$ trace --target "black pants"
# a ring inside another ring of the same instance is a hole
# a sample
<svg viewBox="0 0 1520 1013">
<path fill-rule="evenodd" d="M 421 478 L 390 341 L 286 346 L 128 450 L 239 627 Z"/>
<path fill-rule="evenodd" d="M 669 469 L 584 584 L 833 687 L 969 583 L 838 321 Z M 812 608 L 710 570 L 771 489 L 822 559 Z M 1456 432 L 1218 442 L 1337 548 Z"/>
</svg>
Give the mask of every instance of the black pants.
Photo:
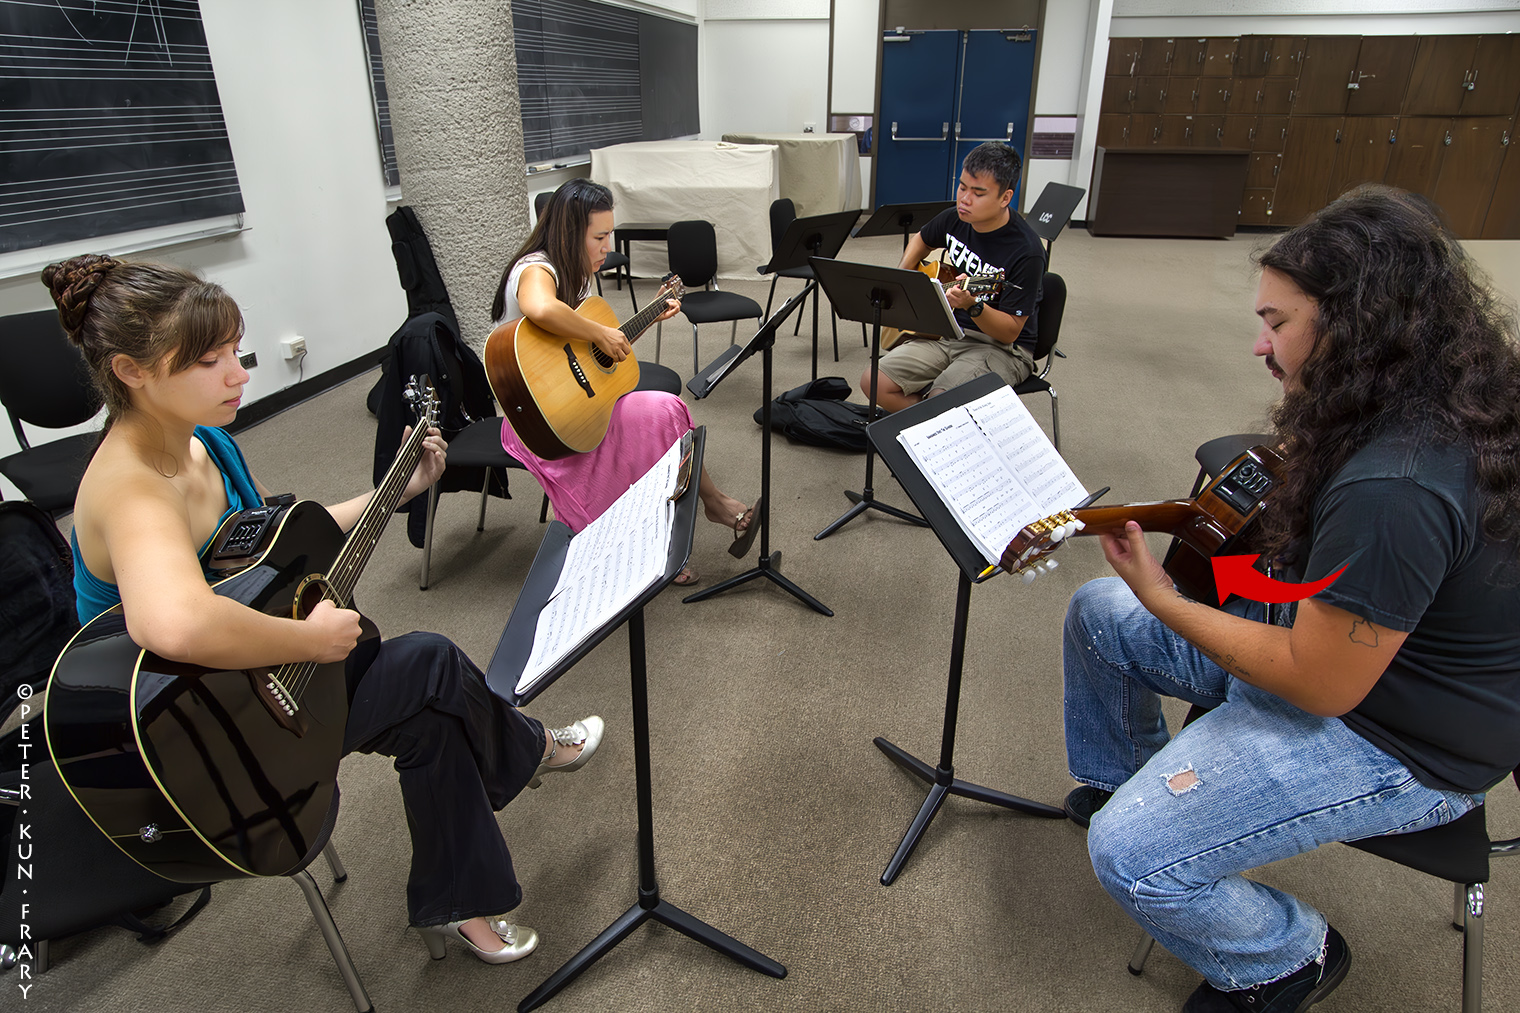
<svg viewBox="0 0 1520 1013">
<path fill-rule="evenodd" d="M 494 814 L 521 791 L 536 769 L 544 749 L 544 726 L 508 705 L 489 690 L 478 667 L 448 639 L 435 634 L 413 633 L 380 643 L 368 642 L 355 651 L 348 665 L 350 708 L 344 750 L 394 756 L 412 842 L 412 861 L 407 890 L 409 917 L 412 925 L 432 925 L 507 912 L 519 904 L 523 895 Z"/>
</svg>

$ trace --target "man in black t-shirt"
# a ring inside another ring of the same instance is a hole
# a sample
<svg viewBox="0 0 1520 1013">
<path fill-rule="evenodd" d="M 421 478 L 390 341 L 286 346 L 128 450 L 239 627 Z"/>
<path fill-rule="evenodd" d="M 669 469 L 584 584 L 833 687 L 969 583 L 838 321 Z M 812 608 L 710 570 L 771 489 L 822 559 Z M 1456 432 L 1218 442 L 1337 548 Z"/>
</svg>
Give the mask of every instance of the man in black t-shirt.
<svg viewBox="0 0 1520 1013">
<path fill-rule="evenodd" d="M 1002 270 L 1006 284 L 1002 291 L 980 301 L 957 282 L 944 293 L 966 338 L 942 338 L 908 333 L 879 359 L 877 403 L 888 411 L 901 410 L 930 396 L 992 371 L 1013 385 L 1033 373 L 1032 351 L 1037 331 L 1036 315 L 1045 263 L 1039 238 L 1010 207 L 1022 162 L 1016 150 L 999 142 L 987 142 L 972 150 L 964 160 L 955 207 L 936 216 L 908 243 L 900 267 L 915 269 L 934 249 L 945 249 L 944 262 L 955 269 L 959 279 Z M 871 372 L 868 368 L 861 378 L 861 391 L 870 392 Z"/>
<path fill-rule="evenodd" d="M 1388 188 L 1366 187 L 1340 198 L 1262 253 L 1256 312 L 1263 322 L 1254 349 L 1284 388 L 1271 416 L 1287 462 L 1267 503 L 1257 550 L 1286 568 L 1276 579 L 1302 583 L 1340 576 L 1274 625 L 1259 603 L 1240 600 L 1221 610 L 1185 599 L 1149 552 L 1138 525 L 1100 540 L 1117 575 L 1079 588 L 1067 612 L 1064 650 L 1066 741 L 1070 772 L 1082 784 L 1067 797 L 1067 814 L 1090 828 L 1089 849 L 1100 884 L 1148 933 L 1206 977 L 1185 1003 L 1184 1013 L 1305 1010 L 1327 996 L 1348 973 L 1350 948 L 1317 910 L 1242 873 L 1330 842 L 1420 830 L 1457 819 L 1520 763 L 1520 360 L 1515 330 L 1427 200 Z M 1159 694 L 1213 708 L 1173 738 L 1168 734 Z"/>
</svg>

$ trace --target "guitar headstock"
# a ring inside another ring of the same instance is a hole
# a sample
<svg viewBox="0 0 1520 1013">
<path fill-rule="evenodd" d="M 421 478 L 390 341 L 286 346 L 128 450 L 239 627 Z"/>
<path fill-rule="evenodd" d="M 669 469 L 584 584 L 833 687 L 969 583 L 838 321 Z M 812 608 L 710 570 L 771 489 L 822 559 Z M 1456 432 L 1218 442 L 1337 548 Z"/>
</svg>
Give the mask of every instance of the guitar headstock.
<svg viewBox="0 0 1520 1013">
<path fill-rule="evenodd" d="M 986 301 L 999 295 L 1005 288 L 1010 287 L 1012 283 L 1005 281 L 1005 272 L 1001 269 L 994 271 L 968 276 L 962 284 L 963 290 L 980 301 Z"/>
<path fill-rule="evenodd" d="M 683 281 L 677 273 L 671 272 L 664 277 L 661 281 L 659 290 L 652 301 L 653 304 L 657 305 L 668 299 L 680 300 L 684 295 L 686 291 Z"/>
<path fill-rule="evenodd" d="M 402 392 L 402 396 L 412 408 L 417 418 L 417 429 L 423 431 L 437 424 L 439 399 L 428 375 L 411 375 Z"/>
<path fill-rule="evenodd" d="M 1049 558 L 1064 541 L 1083 529 L 1086 525 L 1068 509 L 1026 525 L 1004 550 L 999 564 L 1009 573 L 1019 573 L 1025 583 L 1031 583 L 1040 575 L 1057 568 L 1057 561 Z"/>
</svg>

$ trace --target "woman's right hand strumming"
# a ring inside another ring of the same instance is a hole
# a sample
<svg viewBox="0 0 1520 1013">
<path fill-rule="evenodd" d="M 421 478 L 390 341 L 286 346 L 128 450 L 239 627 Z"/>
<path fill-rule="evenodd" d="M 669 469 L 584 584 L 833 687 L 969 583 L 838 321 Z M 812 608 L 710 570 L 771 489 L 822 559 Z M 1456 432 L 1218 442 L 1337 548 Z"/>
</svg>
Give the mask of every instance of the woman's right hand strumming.
<svg viewBox="0 0 1520 1013">
<path fill-rule="evenodd" d="M 598 336 L 592 339 L 594 344 L 603 352 L 609 356 L 616 362 L 620 362 L 626 359 L 631 353 L 631 345 L 622 331 L 616 328 L 603 326 Z"/>
<path fill-rule="evenodd" d="M 355 647 L 361 634 L 360 617 L 356 611 L 339 608 L 328 599 L 318 603 L 304 621 L 313 639 L 315 653 L 311 660 L 320 663 L 330 663 L 344 660 Z"/>
</svg>

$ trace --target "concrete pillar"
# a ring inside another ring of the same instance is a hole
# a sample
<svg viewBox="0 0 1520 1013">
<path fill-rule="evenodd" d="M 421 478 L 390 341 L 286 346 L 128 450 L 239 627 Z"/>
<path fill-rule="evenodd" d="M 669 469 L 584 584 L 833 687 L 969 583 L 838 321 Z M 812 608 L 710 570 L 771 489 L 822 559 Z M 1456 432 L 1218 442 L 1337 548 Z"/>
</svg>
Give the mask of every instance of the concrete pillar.
<svg viewBox="0 0 1520 1013">
<path fill-rule="evenodd" d="M 490 331 L 489 308 L 501 270 L 528 232 L 525 166 L 511 7 L 509 0 L 377 0 L 375 5 L 404 203 L 413 207 L 427 232 L 466 340 L 479 351 Z"/>
</svg>

